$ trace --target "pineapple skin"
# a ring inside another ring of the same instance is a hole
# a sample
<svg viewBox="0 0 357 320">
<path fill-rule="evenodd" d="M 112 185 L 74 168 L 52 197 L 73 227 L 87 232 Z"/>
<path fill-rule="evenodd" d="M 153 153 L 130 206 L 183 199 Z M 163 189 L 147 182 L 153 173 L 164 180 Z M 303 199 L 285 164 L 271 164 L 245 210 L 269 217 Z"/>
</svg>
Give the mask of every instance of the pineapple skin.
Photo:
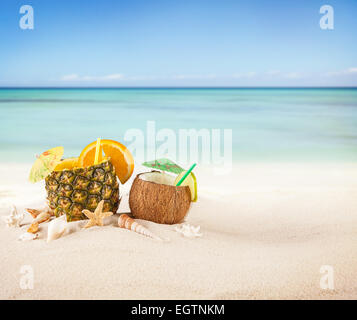
<svg viewBox="0 0 357 320">
<path fill-rule="evenodd" d="M 74 168 L 73 170 L 53 171 L 45 180 L 45 184 L 49 206 L 53 210 L 56 217 L 67 214 L 67 221 L 75 221 L 88 219 L 82 212 L 83 209 L 94 211 L 101 200 L 104 200 L 103 210 L 116 213 L 118 209 L 120 201 L 119 196 L 119 184 L 115 173 L 115 169 L 110 161 L 110 159 L 99 164 L 82 168 Z"/>
</svg>

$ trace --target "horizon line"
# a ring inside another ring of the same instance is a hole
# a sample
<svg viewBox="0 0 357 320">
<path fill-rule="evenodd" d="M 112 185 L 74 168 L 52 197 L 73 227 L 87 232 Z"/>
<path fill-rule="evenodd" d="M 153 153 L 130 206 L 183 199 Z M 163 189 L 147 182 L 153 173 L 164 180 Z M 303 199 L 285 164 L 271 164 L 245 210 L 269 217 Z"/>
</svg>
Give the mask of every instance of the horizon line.
<svg viewBox="0 0 357 320">
<path fill-rule="evenodd" d="M 0 89 L 357 89 L 357 86 L 0 86 Z"/>
</svg>

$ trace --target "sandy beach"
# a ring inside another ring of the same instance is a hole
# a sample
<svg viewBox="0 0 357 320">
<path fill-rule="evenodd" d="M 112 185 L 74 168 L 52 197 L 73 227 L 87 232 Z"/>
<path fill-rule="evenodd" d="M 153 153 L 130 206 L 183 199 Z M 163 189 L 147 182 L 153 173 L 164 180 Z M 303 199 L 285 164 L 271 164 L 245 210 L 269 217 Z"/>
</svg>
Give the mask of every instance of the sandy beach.
<svg viewBox="0 0 357 320">
<path fill-rule="evenodd" d="M 197 203 L 193 203 L 186 219 L 187 223 L 201 226 L 202 238 L 188 239 L 176 232 L 174 226 L 157 224 L 145 221 L 139 221 L 157 235 L 171 240 L 167 242 L 159 242 L 117 227 L 118 215 L 105 219 L 105 226 L 82 230 L 83 221 L 70 223 L 70 230 L 60 239 L 46 243 L 47 224 L 41 224 L 40 239 L 26 242 L 17 241 L 18 236 L 26 229 L 8 228 L 1 220 L 0 227 L 0 254 L 1 260 L 0 299 L 357 299 L 357 168 L 355 164 L 282 163 L 258 164 L 236 164 L 231 174 L 224 176 L 213 176 L 210 167 L 197 167 L 199 199 Z M 9 204 L 14 203 L 20 212 L 26 207 L 35 207 L 44 203 L 45 193 L 43 183 L 33 185 L 26 181 L 31 164 L 4 164 L 0 164 L 0 215 L 9 215 Z M 320 286 L 320 268 L 325 265 L 333 266 L 334 274 L 334 290 L 323 290 Z M 25 290 L 20 288 L 21 268 L 24 264 L 32 267 L 34 276 L 34 288 Z M 120 189 L 123 197 L 118 213 L 128 212 L 128 193 L 131 181 Z M 23 223 L 30 223 L 32 219 L 28 213 Z"/>
</svg>

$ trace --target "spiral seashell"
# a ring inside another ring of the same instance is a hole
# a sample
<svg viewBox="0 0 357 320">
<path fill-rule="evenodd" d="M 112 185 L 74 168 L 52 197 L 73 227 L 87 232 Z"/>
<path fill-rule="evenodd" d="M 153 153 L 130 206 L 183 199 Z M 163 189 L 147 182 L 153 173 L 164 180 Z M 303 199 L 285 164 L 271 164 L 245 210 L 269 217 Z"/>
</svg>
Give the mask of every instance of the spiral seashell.
<svg viewBox="0 0 357 320">
<path fill-rule="evenodd" d="M 151 238 L 162 241 L 162 239 L 154 234 L 146 228 L 137 222 L 126 214 L 121 214 L 118 220 L 118 225 L 120 228 L 124 228 L 138 233 Z"/>
</svg>

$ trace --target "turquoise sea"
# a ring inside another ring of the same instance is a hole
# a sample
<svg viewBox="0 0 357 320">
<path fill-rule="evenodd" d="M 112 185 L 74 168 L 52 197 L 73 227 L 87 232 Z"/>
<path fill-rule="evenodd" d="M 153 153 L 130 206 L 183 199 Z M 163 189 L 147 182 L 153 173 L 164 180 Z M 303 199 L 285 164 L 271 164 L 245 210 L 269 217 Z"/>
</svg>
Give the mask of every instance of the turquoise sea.
<svg viewBox="0 0 357 320">
<path fill-rule="evenodd" d="M 34 155 L 54 146 L 63 145 L 65 149 L 65 156 L 78 155 L 84 146 L 98 137 L 109 138 L 122 141 L 125 131 L 132 128 L 139 128 L 145 132 L 147 121 L 152 120 L 156 121 L 156 129 L 169 128 L 174 130 L 190 128 L 233 129 L 233 161 L 294 161 L 333 162 L 337 161 L 352 162 L 357 161 L 357 89 L 263 89 L 257 88 L 237 89 L 233 88 L 219 89 L 173 89 L 169 88 L 155 89 L 102 89 L 0 89 L 0 162 L 26 162 L 34 160 Z"/>
</svg>

